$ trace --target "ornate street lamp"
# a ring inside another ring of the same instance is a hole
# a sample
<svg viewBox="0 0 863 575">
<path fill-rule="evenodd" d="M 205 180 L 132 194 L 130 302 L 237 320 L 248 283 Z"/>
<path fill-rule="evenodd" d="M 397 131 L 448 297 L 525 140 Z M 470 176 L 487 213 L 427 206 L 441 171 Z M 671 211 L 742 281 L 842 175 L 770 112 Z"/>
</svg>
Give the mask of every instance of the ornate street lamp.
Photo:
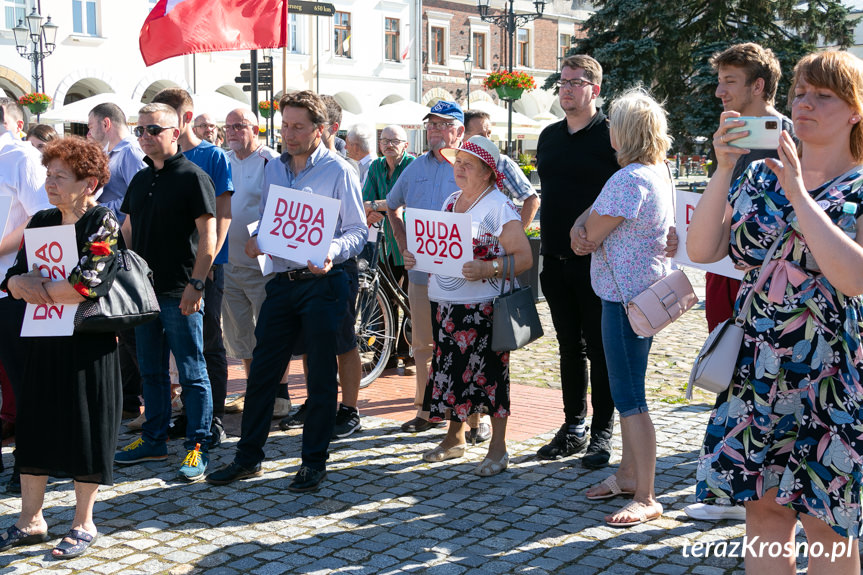
<svg viewBox="0 0 863 575">
<path fill-rule="evenodd" d="M 32 76 L 33 80 L 34 92 L 44 92 L 44 72 L 41 66 L 42 60 L 53 53 L 56 46 L 57 25 L 53 24 L 49 15 L 43 25 L 44 18 L 38 13 L 35 6 L 32 11 L 24 20 L 19 20 L 17 26 L 13 30 L 17 50 L 20 56 L 32 62 L 33 66 Z M 26 28 L 24 24 L 26 19 Z"/>
<path fill-rule="evenodd" d="M 548 0 L 533 0 L 535 14 L 523 13 L 515 14 L 514 9 L 514 0 L 505 0 L 505 9 L 501 14 L 489 15 L 490 0 L 477 0 L 477 9 L 482 21 L 493 23 L 505 31 L 508 44 L 508 71 L 513 72 L 515 35 L 518 28 L 542 16 Z M 512 154 L 513 147 L 512 128 L 512 108 L 513 100 L 506 98 L 508 110 L 508 154 Z"/>
<path fill-rule="evenodd" d="M 467 84 L 467 108 L 470 109 L 470 84 L 472 76 L 473 62 L 470 52 L 465 59 L 463 63 L 464 67 L 464 71 Z"/>
</svg>

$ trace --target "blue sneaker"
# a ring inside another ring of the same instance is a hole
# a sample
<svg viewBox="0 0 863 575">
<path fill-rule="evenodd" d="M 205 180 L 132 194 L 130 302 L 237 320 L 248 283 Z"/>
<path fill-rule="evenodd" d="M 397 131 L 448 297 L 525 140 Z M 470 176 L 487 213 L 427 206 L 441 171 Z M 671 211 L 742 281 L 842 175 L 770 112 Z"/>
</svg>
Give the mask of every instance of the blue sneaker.
<svg viewBox="0 0 863 575">
<path fill-rule="evenodd" d="M 151 443 L 146 441 L 142 438 L 137 439 L 130 444 L 120 449 L 115 455 L 114 462 L 121 465 L 132 464 L 147 461 L 159 461 L 167 459 L 167 446 L 164 441 Z"/>
<path fill-rule="evenodd" d="M 196 444 L 195 448 L 189 451 L 182 464 L 178 473 L 181 478 L 190 482 L 194 482 L 203 479 L 208 465 L 208 453 L 200 451 L 200 444 Z"/>
</svg>

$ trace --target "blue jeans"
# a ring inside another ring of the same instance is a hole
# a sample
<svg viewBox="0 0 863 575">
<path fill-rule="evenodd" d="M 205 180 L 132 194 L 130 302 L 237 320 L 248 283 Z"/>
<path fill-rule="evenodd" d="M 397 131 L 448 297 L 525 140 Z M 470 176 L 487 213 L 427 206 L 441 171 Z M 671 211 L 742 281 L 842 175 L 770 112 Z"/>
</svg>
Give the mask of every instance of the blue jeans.
<svg viewBox="0 0 863 575">
<path fill-rule="evenodd" d="M 621 418 L 648 412 L 645 394 L 645 377 L 649 353 L 653 337 L 647 338 L 634 334 L 622 303 L 602 300 L 602 315 L 601 330 L 612 398 Z"/>
<path fill-rule="evenodd" d="M 210 384 L 203 354 L 203 310 L 184 317 L 179 308 L 180 298 L 157 296 L 161 311 L 158 319 L 135 328 L 139 368 L 141 375 L 146 418 L 143 428 L 143 438 L 149 442 L 166 441 L 171 415 L 171 400 L 169 366 L 169 352 L 173 352 L 178 370 L 187 422 L 185 449 L 192 450 L 198 442 L 203 450 L 208 450 L 213 409 Z"/>
</svg>

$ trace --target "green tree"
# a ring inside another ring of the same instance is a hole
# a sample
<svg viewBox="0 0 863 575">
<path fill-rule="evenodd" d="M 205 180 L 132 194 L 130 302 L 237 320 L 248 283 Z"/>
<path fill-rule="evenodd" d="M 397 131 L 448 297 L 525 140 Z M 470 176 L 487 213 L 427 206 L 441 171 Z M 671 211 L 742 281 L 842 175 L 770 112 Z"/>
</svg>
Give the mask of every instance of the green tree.
<svg viewBox="0 0 863 575">
<path fill-rule="evenodd" d="M 606 100 L 635 85 L 647 86 L 658 99 L 665 101 L 677 147 L 686 151 L 695 136 L 710 136 L 715 131 L 722 104 L 715 98 L 716 76 L 709 63 L 710 56 L 738 42 L 755 42 L 772 49 L 782 64 L 783 76 L 777 95 L 777 109 L 787 113 L 786 99 L 793 65 L 804 55 L 819 45 L 847 47 L 852 43 L 853 21 L 848 20 L 848 11 L 839 1 L 755 0 L 653 0 L 600 0 L 593 3 L 597 10 L 585 23 L 585 37 L 579 40 L 571 53 L 588 53 L 602 64 L 604 72 L 602 92 Z M 546 81 L 545 88 L 550 89 L 559 77 L 555 74 Z"/>
</svg>

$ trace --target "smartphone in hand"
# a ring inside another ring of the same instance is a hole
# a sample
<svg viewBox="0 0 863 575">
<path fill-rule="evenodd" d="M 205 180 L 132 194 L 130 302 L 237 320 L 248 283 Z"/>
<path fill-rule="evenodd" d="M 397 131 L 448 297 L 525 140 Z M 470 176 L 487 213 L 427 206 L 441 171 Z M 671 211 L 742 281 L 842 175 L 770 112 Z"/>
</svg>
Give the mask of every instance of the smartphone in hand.
<svg viewBox="0 0 863 575">
<path fill-rule="evenodd" d="M 728 130 L 726 134 L 731 134 L 744 131 L 750 132 L 747 136 L 728 142 L 728 145 L 740 148 L 753 149 L 776 149 L 779 145 L 779 141 L 782 130 L 782 122 L 780 118 L 772 116 L 764 116 L 760 117 L 745 117 L 727 118 L 725 122 L 730 122 L 742 120 L 747 123 L 743 126 L 735 127 Z"/>
</svg>

